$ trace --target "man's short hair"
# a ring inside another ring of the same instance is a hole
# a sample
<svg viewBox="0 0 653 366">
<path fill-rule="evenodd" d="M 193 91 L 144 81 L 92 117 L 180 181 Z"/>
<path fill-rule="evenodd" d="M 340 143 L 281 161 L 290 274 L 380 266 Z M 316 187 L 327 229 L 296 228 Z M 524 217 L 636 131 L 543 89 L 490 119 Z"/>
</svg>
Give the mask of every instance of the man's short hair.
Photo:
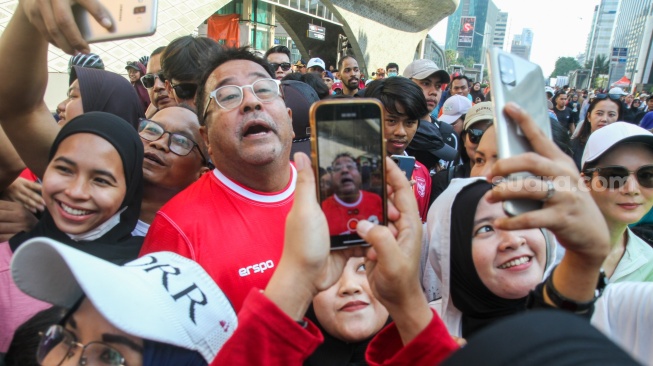
<svg viewBox="0 0 653 366">
<path fill-rule="evenodd" d="M 205 90 L 207 81 L 213 71 L 223 64 L 229 61 L 238 60 L 250 61 L 259 65 L 269 74 L 270 78 L 275 78 L 274 72 L 269 64 L 264 59 L 253 54 L 249 46 L 237 48 L 224 48 L 218 53 L 213 53 L 206 58 L 201 76 L 199 79 L 195 102 L 198 107 L 198 118 L 200 125 L 204 126 L 205 122 L 203 114 L 206 97 L 209 93 Z"/>
<path fill-rule="evenodd" d="M 165 49 L 162 54 L 161 61 L 161 67 L 167 80 L 174 80 L 194 83 L 198 82 L 203 71 L 203 66 L 206 60 L 222 51 L 222 46 L 215 41 L 209 38 L 203 37 L 183 36 L 172 41 Z"/>
<path fill-rule="evenodd" d="M 343 57 L 338 61 L 338 70 L 341 70 L 344 60 L 348 59 L 349 58 L 356 60 L 353 56 L 348 55 Z"/>
<path fill-rule="evenodd" d="M 429 113 L 426 100 L 423 91 L 420 86 L 407 78 L 403 77 L 391 77 L 377 80 L 370 82 L 364 90 L 364 96 L 367 97 L 379 99 L 387 111 L 393 114 L 403 115 L 397 111 L 396 103 L 400 104 L 404 110 L 403 114 L 412 120 L 418 120 Z"/>
<path fill-rule="evenodd" d="M 459 74 L 451 78 L 451 84 L 452 84 L 454 80 L 466 80 L 468 87 L 468 89 L 471 85 L 471 80 L 466 76 L 462 74 Z"/>
<path fill-rule="evenodd" d="M 166 48 L 166 46 L 159 46 L 161 47 L 157 47 L 150 55 L 150 57 L 152 57 L 162 53 Z"/>
<path fill-rule="evenodd" d="M 278 45 L 280 46 L 275 46 L 267 50 L 263 57 L 266 61 L 269 55 L 275 53 L 283 53 L 287 55 L 290 61 L 291 53 L 291 51 L 286 46 Z"/>
<path fill-rule="evenodd" d="M 386 69 L 386 73 L 390 68 L 394 68 L 398 71 L 396 72 L 399 72 L 399 67 L 396 63 L 392 62 L 388 64 L 387 63 Z"/>
</svg>

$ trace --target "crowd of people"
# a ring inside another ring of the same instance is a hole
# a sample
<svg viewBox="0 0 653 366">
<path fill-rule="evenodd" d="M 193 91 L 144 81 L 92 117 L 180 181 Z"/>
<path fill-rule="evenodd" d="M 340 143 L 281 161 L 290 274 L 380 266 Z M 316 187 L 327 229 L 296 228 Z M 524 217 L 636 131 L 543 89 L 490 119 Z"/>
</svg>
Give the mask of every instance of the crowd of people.
<svg viewBox="0 0 653 366">
<path fill-rule="evenodd" d="M 509 102 L 501 111 L 518 125 L 534 151 L 499 160 L 490 87 L 461 74 L 450 74 L 426 58 L 378 69 L 366 84 L 355 56 L 344 56 L 331 66 L 318 57 L 292 64 L 288 47 L 276 46 L 259 56 L 247 47 L 227 48 L 206 37 L 183 36 L 151 51 L 150 55 L 126 63 L 127 78 L 105 70 L 101 55 L 92 54 L 76 26 L 69 8 L 33 0 L 20 1 L 0 41 L 0 67 L 8 73 L 0 90 L 0 365 L 361 365 L 578 364 L 627 365 L 652 364 L 653 244 L 653 99 L 616 89 L 587 92 L 564 88 L 543 90 L 542 102 L 549 98 L 551 140 L 521 107 Z M 328 169 L 316 169 L 311 162 L 309 107 L 323 98 L 360 98 L 377 98 L 384 107 L 385 164 L 378 159 L 346 153 L 330 158 Z M 52 112 L 44 102 L 49 46 L 71 53 L 69 89 L 61 91 L 63 101 Z M 541 208 L 509 217 L 503 209 L 507 200 L 541 201 Z M 355 234 L 370 245 L 331 250 L 330 235 Z M 392 154 L 415 157 L 414 168 L 408 176 L 389 158 Z M 104 27 L 112 28 L 102 10 L 85 5 Z M 530 172 L 528 178 L 504 179 L 517 172 Z"/>
</svg>

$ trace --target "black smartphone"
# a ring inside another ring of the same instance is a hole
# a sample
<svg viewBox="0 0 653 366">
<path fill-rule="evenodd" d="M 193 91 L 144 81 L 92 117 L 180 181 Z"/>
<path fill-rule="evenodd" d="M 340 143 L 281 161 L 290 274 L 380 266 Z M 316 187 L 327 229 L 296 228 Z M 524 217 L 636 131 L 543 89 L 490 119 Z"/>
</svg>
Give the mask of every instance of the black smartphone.
<svg viewBox="0 0 653 366">
<path fill-rule="evenodd" d="M 406 175 L 408 181 L 411 181 L 413 171 L 415 166 L 415 158 L 411 156 L 399 155 L 392 155 L 391 158 L 399 167 Z"/>
<path fill-rule="evenodd" d="M 362 220 L 385 225 L 387 221 L 387 207 L 385 175 L 385 144 L 383 130 L 383 108 L 379 100 L 367 98 L 351 98 L 319 101 L 313 104 L 310 111 L 311 147 L 311 156 L 316 177 L 320 183 L 317 196 L 328 222 L 332 249 L 340 249 L 355 245 L 366 245 L 365 241 L 356 234 L 357 223 Z"/>
<path fill-rule="evenodd" d="M 547 137 L 551 140 L 551 127 L 546 102 L 544 78 L 541 68 L 537 65 L 517 56 L 494 47 L 487 50 L 488 69 L 492 93 L 492 99 L 494 114 L 494 125 L 496 129 L 496 133 L 498 156 L 502 159 L 533 151 L 532 147 L 520 128 L 503 113 L 505 104 L 512 101 L 516 103 L 528 113 Z M 516 200 L 504 201 L 503 207 L 506 214 L 513 216 L 526 212 L 540 209 L 543 203 L 541 201 L 522 199 Z M 505 179 L 522 179 L 532 176 L 527 171 L 511 175 Z"/>
</svg>

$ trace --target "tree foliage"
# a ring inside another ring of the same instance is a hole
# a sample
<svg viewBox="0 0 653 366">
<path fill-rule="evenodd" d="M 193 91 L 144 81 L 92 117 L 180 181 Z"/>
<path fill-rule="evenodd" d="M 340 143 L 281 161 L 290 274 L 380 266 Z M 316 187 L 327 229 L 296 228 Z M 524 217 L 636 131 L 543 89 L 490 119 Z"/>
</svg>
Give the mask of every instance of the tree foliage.
<svg viewBox="0 0 653 366">
<path fill-rule="evenodd" d="M 581 69 L 581 66 L 575 58 L 571 57 L 559 57 L 555 63 L 555 67 L 549 78 L 553 78 L 559 76 L 568 76 L 569 73 L 574 70 Z"/>
<path fill-rule="evenodd" d="M 457 52 L 454 50 L 448 49 L 450 50 L 445 50 L 445 55 L 447 66 L 453 65 L 456 64 L 457 56 Z"/>
<path fill-rule="evenodd" d="M 594 68 L 591 74 L 593 79 L 593 86 L 598 85 L 598 75 L 604 75 L 609 73 L 609 61 L 607 55 L 601 54 L 596 56 L 594 60 L 589 60 L 585 63 L 584 67 L 587 69 L 592 69 L 592 63 Z"/>
</svg>

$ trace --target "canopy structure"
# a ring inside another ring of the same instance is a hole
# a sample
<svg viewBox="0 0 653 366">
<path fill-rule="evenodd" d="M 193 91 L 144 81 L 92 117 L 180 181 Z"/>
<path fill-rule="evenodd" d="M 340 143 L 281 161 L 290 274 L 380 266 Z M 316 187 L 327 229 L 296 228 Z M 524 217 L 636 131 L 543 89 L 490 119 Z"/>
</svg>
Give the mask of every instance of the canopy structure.
<svg viewBox="0 0 653 366">
<path fill-rule="evenodd" d="M 631 82 L 626 76 L 623 76 L 622 78 L 612 84 L 613 87 L 625 87 L 630 86 Z"/>
</svg>

